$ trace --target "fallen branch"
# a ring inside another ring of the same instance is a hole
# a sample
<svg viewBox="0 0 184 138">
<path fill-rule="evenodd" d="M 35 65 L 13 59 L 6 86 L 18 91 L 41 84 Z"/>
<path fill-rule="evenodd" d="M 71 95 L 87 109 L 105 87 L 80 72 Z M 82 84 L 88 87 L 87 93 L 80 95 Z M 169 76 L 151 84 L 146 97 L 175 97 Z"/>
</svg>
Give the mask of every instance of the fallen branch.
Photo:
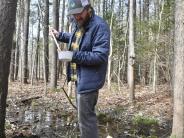
<svg viewBox="0 0 184 138">
<path fill-rule="evenodd" d="M 29 97 L 25 99 L 21 99 L 23 100 L 19 101 L 25 104 L 31 102 L 33 101 L 31 100 L 42 98 L 42 96 L 36 96 L 32 97 Z"/>
</svg>

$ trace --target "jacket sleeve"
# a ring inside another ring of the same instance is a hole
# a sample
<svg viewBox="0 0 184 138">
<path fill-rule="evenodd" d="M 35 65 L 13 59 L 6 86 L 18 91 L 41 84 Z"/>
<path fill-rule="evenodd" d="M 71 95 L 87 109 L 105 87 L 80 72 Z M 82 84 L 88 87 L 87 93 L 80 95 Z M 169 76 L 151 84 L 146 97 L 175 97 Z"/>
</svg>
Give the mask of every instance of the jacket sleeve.
<svg viewBox="0 0 184 138">
<path fill-rule="evenodd" d="M 65 43 L 69 43 L 70 38 L 72 34 L 71 33 L 67 33 L 61 32 L 59 34 L 59 38 L 58 36 L 57 40 Z"/>
<path fill-rule="evenodd" d="M 100 64 L 108 61 L 109 50 L 110 44 L 110 32 L 109 28 L 107 24 L 99 24 L 96 28 L 94 32 L 95 32 L 93 36 L 95 37 L 91 39 L 92 41 L 92 51 L 75 51 L 73 55 L 72 62 L 74 62 L 78 64 L 85 65 L 98 65 Z"/>
</svg>

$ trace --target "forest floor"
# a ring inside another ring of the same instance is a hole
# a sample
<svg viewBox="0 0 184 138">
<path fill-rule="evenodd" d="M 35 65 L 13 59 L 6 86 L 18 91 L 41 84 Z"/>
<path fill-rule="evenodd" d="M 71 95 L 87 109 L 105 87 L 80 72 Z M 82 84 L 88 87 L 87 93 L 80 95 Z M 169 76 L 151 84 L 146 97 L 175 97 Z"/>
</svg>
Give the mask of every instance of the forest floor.
<svg viewBox="0 0 184 138">
<path fill-rule="evenodd" d="M 146 86 L 136 85 L 135 94 L 135 102 L 131 103 L 129 100 L 129 93 L 126 85 L 122 86 L 119 91 L 117 86 L 113 84 L 110 92 L 105 85 L 99 92 L 99 97 L 96 110 L 97 112 L 99 123 L 99 130 L 100 138 L 105 138 L 110 135 L 114 138 L 140 138 L 144 137 L 161 138 L 166 138 L 170 135 L 171 131 L 172 117 L 173 101 L 170 88 L 167 84 L 157 86 L 157 93 L 153 92 L 151 86 Z M 31 86 L 31 84 L 24 85 L 19 82 L 11 82 L 9 85 L 9 92 L 7 100 L 6 129 L 7 138 L 36 137 L 47 138 L 76 138 L 80 135 L 77 126 L 77 114 L 75 110 L 68 101 L 60 86 L 56 90 L 47 89 L 47 95 L 44 94 L 44 83 L 39 82 Z M 71 99 L 75 104 L 75 94 L 73 94 Z"/>
</svg>

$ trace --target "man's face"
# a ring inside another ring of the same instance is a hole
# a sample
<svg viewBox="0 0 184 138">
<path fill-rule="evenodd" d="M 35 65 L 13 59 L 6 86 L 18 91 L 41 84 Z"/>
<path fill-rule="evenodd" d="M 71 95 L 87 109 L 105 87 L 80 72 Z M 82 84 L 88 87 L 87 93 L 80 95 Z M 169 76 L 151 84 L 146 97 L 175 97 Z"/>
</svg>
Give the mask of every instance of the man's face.
<svg viewBox="0 0 184 138">
<path fill-rule="evenodd" d="M 81 27 L 85 25 L 88 21 L 90 17 L 89 14 L 88 10 L 86 9 L 84 9 L 81 13 L 75 14 L 73 14 L 74 17 L 77 22 L 78 26 Z"/>
</svg>

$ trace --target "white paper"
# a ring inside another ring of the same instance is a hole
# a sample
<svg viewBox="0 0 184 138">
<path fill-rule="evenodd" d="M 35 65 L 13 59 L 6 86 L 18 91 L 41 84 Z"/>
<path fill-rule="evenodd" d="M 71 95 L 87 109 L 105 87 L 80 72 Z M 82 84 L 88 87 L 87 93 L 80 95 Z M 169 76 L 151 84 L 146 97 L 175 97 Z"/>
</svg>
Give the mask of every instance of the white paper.
<svg viewBox="0 0 184 138">
<path fill-rule="evenodd" d="M 71 61 L 73 56 L 73 52 L 69 51 L 62 51 L 58 52 L 58 59 L 64 61 Z"/>
</svg>

